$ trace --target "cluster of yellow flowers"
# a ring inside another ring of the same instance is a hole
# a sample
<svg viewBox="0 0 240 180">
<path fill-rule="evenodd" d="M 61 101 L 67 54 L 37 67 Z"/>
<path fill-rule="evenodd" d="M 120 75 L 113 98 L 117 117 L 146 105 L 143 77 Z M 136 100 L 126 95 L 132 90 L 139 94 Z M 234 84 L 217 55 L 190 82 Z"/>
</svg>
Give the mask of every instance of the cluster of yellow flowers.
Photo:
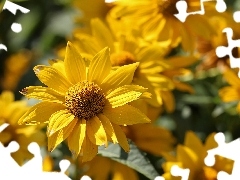
<svg viewBox="0 0 240 180">
<path fill-rule="evenodd" d="M 31 107 L 26 106 L 26 101 L 14 101 L 13 94 L 9 91 L 4 91 L 0 97 L 0 125 L 7 123 L 8 127 L 0 133 L 0 141 L 5 145 L 14 140 L 20 144 L 21 149 L 12 156 L 21 164 L 31 157 L 27 149 L 28 144 L 34 140 L 42 146 L 47 146 L 49 151 L 53 151 L 62 142 L 66 143 L 74 158 L 73 162 L 82 170 L 82 175 L 86 174 L 95 180 L 113 179 L 118 180 L 124 179 L 138 180 L 139 176 L 134 169 L 109 158 L 98 155 L 98 147 L 103 145 L 108 148 L 110 142 L 118 144 L 127 152 L 131 151 L 129 144 L 130 139 L 141 150 L 157 157 L 162 157 L 166 160 L 161 165 L 164 171 L 163 176 L 166 180 L 181 179 L 171 175 L 170 170 L 173 165 L 190 169 L 190 180 L 215 180 L 219 171 L 231 172 L 232 162 L 219 156 L 214 167 L 205 166 L 203 160 L 208 150 L 217 146 L 212 133 L 207 137 L 204 145 L 193 131 L 186 132 L 184 145 L 176 144 L 176 140 L 170 130 L 160 126 L 156 122 L 163 112 L 171 113 L 175 111 L 177 99 L 174 98 L 173 91 L 180 91 L 192 94 L 196 91 L 190 84 L 186 83 L 186 79 L 198 78 L 201 72 L 215 69 L 222 74 L 230 85 L 219 90 L 219 97 L 225 102 L 240 101 L 240 81 L 234 70 L 230 69 L 228 57 L 218 58 L 215 52 L 216 47 L 227 44 L 226 36 L 221 31 L 227 26 L 233 29 L 235 38 L 240 37 L 238 29 L 240 25 L 234 22 L 229 11 L 219 14 L 215 9 L 215 2 L 205 2 L 205 15 L 190 15 L 183 24 L 173 15 L 178 12 L 175 5 L 178 0 L 119 0 L 107 3 L 102 0 L 81 1 L 75 0 L 72 4 L 83 12 L 83 17 L 75 19 L 77 25 L 68 41 L 66 48 L 59 49 L 57 53 L 58 59 L 49 59 L 49 65 L 38 65 L 34 67 L 34 73 L 44 86 L 29 86 L 19 91 L 25 97 L 39 100 L 41 101 Z M 186 0 L 189 12 L 201 9 L 199 0 Z M 19 74 L 14 76 L 14 70 L 5 70 L 9 75 L 4 76 L 19 81 Z M 6 89 L 13 90 L 17 86 L 7 84 L 7 78 L 2 85 Z M 238 50 L 234 49 L 233 53 L 238 57 Z M 240 113 L 240 103 L 236 109 Z M 46 130 L 47 140 L 44 135 L 43 130 Z M 24 65 L 18 68 L 23 72 Z M 22 55 L 18 54 L 16 58 Z"/>
</svg>

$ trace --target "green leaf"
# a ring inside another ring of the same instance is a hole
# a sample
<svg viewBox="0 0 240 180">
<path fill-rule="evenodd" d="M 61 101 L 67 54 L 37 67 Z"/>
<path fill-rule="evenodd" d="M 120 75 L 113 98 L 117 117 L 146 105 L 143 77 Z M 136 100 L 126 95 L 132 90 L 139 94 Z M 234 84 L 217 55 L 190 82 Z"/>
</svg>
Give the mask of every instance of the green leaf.
<svg viewBox="0 0 240 180">
<path fill-rule="evenodd" d="M 130 151 L 131 152 L 127 153 L 118 145 L 111 143 L 110 142 L 107 148 L 103 147 L 105 146 L 100 146 L 98 149 L 98 153 L 103 156 L 106 157 L 123 164 L 137 171 L 145 176 L 150 179 L 154 179 L 155 177 L 159 176 L 159 174 L 149 160 L 142 151 L 138 149 L 136 145 L 135 146 L 131 140 L 129 143 L 130 147 Z"/>
</svg>

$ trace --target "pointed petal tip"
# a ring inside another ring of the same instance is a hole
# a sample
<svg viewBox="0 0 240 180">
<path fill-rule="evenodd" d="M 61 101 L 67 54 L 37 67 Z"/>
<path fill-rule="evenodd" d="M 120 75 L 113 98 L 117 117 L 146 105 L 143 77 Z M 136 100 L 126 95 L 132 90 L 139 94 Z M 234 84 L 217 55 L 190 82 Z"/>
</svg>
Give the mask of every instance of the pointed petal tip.
<svg viewBox="0 0 240 180">
<path fill-rule="evenodd" d="M 78 155 L 76 152 L 77 151 L 71 150 L 70 151 L 72 155 L 72 158 L 75 159 L 77 159 Z"/>
<path fill-rule="evenodd" d="M 44 65 L 38 65 L 34 67 L 33 70 L 36 75 L 39 74 L 40 71 L 44 69 Z"/>
<path fill-rule="evenodd" d="M 52 148 L 48 148 L 48 151 L 51 152 L 55 149 Z"/>
<path fill-rule="evenodd" d="M 28 89 L 27 88 L 24 88 L 18 92 L 21 93 L 23 95 L 27 95 Z"/>
<path fill-rule="evenodd" d="M 51 129 L 52 130 L 47 130 L 47 135 L 48 137 L 52 136 L 55 132 L 55 131 Z"/>
<path fill-rule="evenodd" d="M 67 43 L 67 46 L 72 46 L 73 45 L 69 40 Z"/>
</svg>

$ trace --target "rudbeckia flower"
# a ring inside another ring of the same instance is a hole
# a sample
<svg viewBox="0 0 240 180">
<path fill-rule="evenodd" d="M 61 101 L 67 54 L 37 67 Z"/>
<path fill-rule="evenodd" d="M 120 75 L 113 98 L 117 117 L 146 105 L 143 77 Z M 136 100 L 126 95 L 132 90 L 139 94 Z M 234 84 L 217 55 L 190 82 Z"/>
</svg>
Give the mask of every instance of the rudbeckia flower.
<svg viewBox="0 0 240 180">
<path fill-rule="evenodd" d="M 18 164 L 21 165 L 23 164 L 25 160 L 30 160 L 33 156 L 28 150 L 28 145 L 32 142 L 36 142 L 40 145 L 44 145 L 45 143 L 45 136 L 43 132 L 41 132 L 39 128 L 35 126 L 31 126 L 19 125 L 18 122 L 19 118 L 30 108 L 27 106 L 25 101 L 14 101 L 14 96 L 12 92 L 8 91 L 3 91 L 1 95 L 0 96 L 0 125 L 7 124 L 8 126 L 1 132 L 0 133 L 0 142 L 5 146 L 6 146 L 12 141 L 16 141 L 19 145 L 20 146 L 19 150 L 13 153 L 12 154 L 13 157 Z"/>
<path fill-rule="evenodd" d="M 221 58 L 219 58 L 216 54 L 216 48 L 219 46 L 228 46 L 228 42 L 226 34 L 223 31 L 224 28 L 231 27 L 233 31 L 233 39 L 239 39 L 240 35 L 239 31 L 240 25 L 234 21 L 232 16 L 233 12 L 229 11 L 219 14 L 221 13 L 214 13 L 211 11 L 206 11 L 206 15 L 209 17 L 209 21 L 210 25 L 216 29 L 216 33 L 213 35 L 211 39 L 198 38 L 196 42 L 197 45 L 196 48 L 202 59 L 201 63 L 197 66 L 197 70 L 207 70 L 213 68 L 217 68 L 222 71 L 229 67 L 229 56 L 225 56 Z M 237 48 L 233 48 L 232 52 L 234 57 L 239 57 L 239 53 Z"/>
<path fill-rule="evenodd" d="M 190 51 L 194 51 L 195 40 L 196 36 L 205 38 L 209 40 L 214 32 L 214 28 L 209 25 L 207 18 L 203 15 L 196 15 L 188 16 L 185 22 L 182 22 L 175 17 L 174 14 L 177 14 L 176 4 L 177 0 L 134 0 L 130 1 L 126 0 L 119 0 L 114 2 L 115 6 L 109 11 L 107 18 L 115 32 L 120 30 L 127 31 L 132 28 L 136 27 L 141 30 L 142 37 L 148 41 L 154 41 L 171 40 L 172 47 L 175 47 L 181 42 L 184 49 Z M 201 8 L 199 0 L 187 0 L 186 2 L 188 7 L 187 11 L 190 12 L 199 11 Z M 214 4 L 208 6 L 208 8 L 212 7 L 214 9 Z M 205 9 L 206 7 L 206 3 L 204 3 Z"/>
<path fill-rule="evenodd" d="M 34 71 L 41 82 L 48 87 L 36 86 L 31 86 L 23 89 L 22 92 L 26 97 L 38 99 L 42 101 L 31 108 L 19 121 L 20 124 L 27 123 L 47 123 L 48 148 L 50 152 L 59 144 L 66 139 L 69 147 L 74 156 L 81 155 L 83 161 L 90 161 L 98 152 L 97 145 L 103 145 L 107 146 L 108 140 L 114 143 L 119 143 L 125 151 L 129 151 L 129 146 L 125 135 L 119 125 L 130 125 L 140 123 L 149 123 L 150 121 L 145 114 L 127 103 L 140 99 L 150 97 L 150 93 L 146 92 L 146 88 L 136 85 L 129 85 L 132 81 L 134 73 L 137 68 L 139 63 L 135 63 L 121 67 L 113 71 L 111 65 L 110 57 L 108 48 L 104 48 L 94 56 L 88 66 L 72 43 L 68 42 L 66 50 L 66 55 L 64 61 L 52 61 L 53 65 L 49 66 L 39 65 L 34 67 Z"/>
<path fill-rule="evenodd" d="M 223 74 L 223 76 L 225 79 L 230 85 L 231 86 L 226 86 L 220 89 L 219 92 L 219 96 L 221 97 L 222 101 L 227 102 L 234 102 L 234 101 L 238 102 L 237 109 L 238 112 L 240 112 L 240 80 L 235 72 L 231 69 L 227 69 Z"/>
<path fill-rule="evenodd" d="M 207 138 L 204 144 L 201 141 L 193 132 L 189 131 L 188 131 L 185 137 L 185 140 L 183 145 L 178 145 L 177 148 L 176 152 L 176 156 L 173 156 L 169 154 L 165 154 L 164 156 L 166 160 L 166 161 L 163 165 L 164 172 L 163 177 L 167 180 L 180 180 L 180 177 L 176 177 L 172 176 L 170 172 L 171 168 L 173 165 L 177 165 L 181 168 L 186 169 L 186 168 L 190 169 L 190 171 L 189 180 L 210 180 L 217 179 L 217 174 L 219 171 L 223 171 L 229 173 L 231 173 L 233 165 L 233 161 L 220 156 L 214 156 L 216 157 L 216 161 L 214 165 L 215 166 L 209 167 L 204 164 L 204 160 L 207 155 L 207 151 L 214 148 L 218 146 L 219 145 L 215 142 L 214 137 L 215 133 L 210 134 Z"/>
<path fill-rule="evenodd" d="M 165 70 L 170 68 L 169 63 L 164 59 L 164 55 L 166 55 L 169 50 L 169 42 L 161 42 L 150 44 L 145 42 L 139 37 L 132 34 L 127 36 L 123 35 L 116 38 L 114 34 L 103 22 L 98 19 L 92 19 L 91 24 L 92 31 L 92 35 L 85 34 L 81 33 L 75 33 L 73 43 L 76 44 L 80 52 L 83 52 L 85 57 L 89 58 L 94 55 L 98 51 L 106 46 L 110 47 L 110 59 L 114 68 L 119 67 L 130 64 L 139 63 L 139 65 L 134 74 L 133 81 L 132 83 L 146 87 L 152 95 L 152 99 L 145 99 L 145 106 L 149 105 L 154 107 L 158 107 L 162 106 L 164 97 L 162 97 L 161 91 L 166 91 L 174 89 L 174 85 L 171 79 L 161 74 Z M 143 106 L 144 102 L 140 105 Z"/>
</svg>

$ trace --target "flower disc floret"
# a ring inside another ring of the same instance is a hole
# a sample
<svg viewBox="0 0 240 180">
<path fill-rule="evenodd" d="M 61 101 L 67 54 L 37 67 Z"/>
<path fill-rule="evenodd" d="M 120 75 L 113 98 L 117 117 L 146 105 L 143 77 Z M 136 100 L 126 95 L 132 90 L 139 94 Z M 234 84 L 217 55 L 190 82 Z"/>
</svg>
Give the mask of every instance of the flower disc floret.
<svg viewBox="0 0 240 180">
<path fill-rule="evenodd" d="M 87 120 L 95 116 L 100 113 L 102 113 L 105 105 L 105 96 L 103 93 L 101 88 L 96 84 L 94 82 L 82 81 L 70 87 L 66 94 L 65 99 L 65 104 L 68 108 L 72 114 L 79 118 L 82 118 Z"/>
</svg>

